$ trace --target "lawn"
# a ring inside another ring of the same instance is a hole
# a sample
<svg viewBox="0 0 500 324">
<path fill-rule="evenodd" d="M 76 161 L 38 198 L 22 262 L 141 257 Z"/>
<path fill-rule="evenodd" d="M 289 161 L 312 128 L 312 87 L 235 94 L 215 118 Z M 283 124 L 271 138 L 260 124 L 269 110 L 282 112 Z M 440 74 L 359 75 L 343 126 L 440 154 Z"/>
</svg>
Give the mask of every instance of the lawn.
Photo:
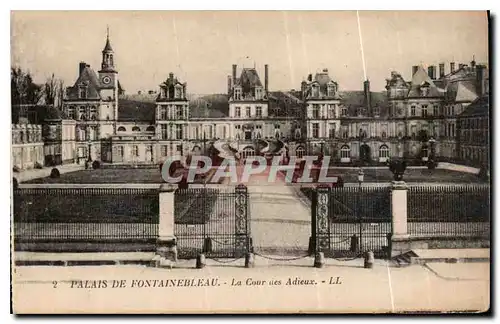
<svg viewBox="0 0 500 324">
<path fill-rule="evenodd" d="M 160 173 L 159 169 L 108 169 L 86 170 L 79 171 L 63 174 L 58 178 L 51 178 L 49 177 L 32 180 L 25 183 L 77 183 L 88 184 L 119 183 L 160 183 L 164 182 Z M 408 182 L 453 183 L 476 183 L 481 181 L 476 175 L 462 172 L 439 169 L 430 170 L 428 169 L 407 169 L 404 175 L 404 180 Z M 392 173 L 387 169 L 364 169 L 364 182 L 390 182 L 394 179 Z M 357 182 L 358 170 L 354 169 L 330 168 L 327 176 L 341 176 L 345 183 L 349 183 Z"/>
</svg>

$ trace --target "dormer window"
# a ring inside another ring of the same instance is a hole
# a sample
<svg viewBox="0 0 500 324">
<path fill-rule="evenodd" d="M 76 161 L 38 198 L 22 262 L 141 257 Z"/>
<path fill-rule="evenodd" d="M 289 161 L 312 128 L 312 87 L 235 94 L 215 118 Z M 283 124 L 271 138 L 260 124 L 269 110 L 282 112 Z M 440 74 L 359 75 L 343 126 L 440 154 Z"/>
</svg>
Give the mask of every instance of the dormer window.
<svg viewBox="0 0 500 324">
<path fill-rule="evenodd" d="M 175 89 L 175 99 L 181 99 L 182 97 L 182 88 L 180 86 L 176 86 Z"/>
<path fill-rule="evenodd" d="M 79 89 L 79 98 L 82 99 L 86 99 L 87 97 L 87 88 L 84 86 L 80 86 Z"/>
<path fill-rule="evenodd" d="M 329 84 L 327 88 L 327 96 L 331 97 L 335 95 L 335 88 L 333 84 Z"/>
<path fill-rule="evenodd" d="M 319 97 L 319 86 L 315 84 L 315 85 L 312 86 L 312 96 L 315 97 Z"/>
<path fill-rule="evenodd" d="M 234 100 L 241 100 L 241 88 L 235 88 L 234 91 Z"/>
<path fill-rule="evenodd" d="M 262 99 L 263 95 L 263 89 L 259 87 L 258 86 L 255 90 L 255 99 L 259 100 Z"/>
</svg>

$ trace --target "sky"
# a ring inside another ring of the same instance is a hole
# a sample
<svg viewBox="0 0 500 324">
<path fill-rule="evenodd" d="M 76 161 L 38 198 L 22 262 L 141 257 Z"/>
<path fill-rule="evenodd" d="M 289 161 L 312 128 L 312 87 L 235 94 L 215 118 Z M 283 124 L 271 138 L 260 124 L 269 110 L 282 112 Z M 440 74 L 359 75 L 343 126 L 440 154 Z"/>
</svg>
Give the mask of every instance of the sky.
<svg viewBox="0 0 500 324">
<path fill-rule="evenodd" d="M 42 82 L 53 73 L 68 85 L 73 85 L 77 78 L 79 62 L 84 61 L 97 71 L 100 67 L 101 52 L 105 44 L 107 26 L 109 26 L 111 44 L 115 52 L 115 64 L 119 73 L 119 79 L 127 94 L 156 89 L 173 71 L 182 82 L 187 82 L 187 92 L 200 94 L 227 92 L 227 76 L 231 74 L 232 64 L 238 64 L 238 75 L 243 67 L 255 67 L 264 81 L 264 63 L 269 65 L 269 90 L 300 89 L 300 84 L 307 76 L 327 68 L 331 78 L 338 82 L 340 90 L 361 90 L 366 76 L 371 82 L 371 91 L 382 91 L 392 71 L 399 71 L 408 81 L 412 65 L 437 65 L 443 61 L 448 74 L 450 62 L 469 64 L 473 57 L 479 63 L 488 63 L 488 24 L 486 11 L 359 11 L 359 26 L 356 11 L 44 11 L 14 11 L 11 15 L 11 64 L 30 71 L 37 82 Z"/>
</svg>

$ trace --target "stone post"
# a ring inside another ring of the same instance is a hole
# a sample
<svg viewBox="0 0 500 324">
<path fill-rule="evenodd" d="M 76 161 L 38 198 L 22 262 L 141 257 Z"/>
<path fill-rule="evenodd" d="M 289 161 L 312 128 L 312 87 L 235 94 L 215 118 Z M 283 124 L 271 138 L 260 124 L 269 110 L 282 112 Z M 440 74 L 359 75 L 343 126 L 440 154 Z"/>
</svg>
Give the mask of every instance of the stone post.
<svg viewBox="0 0 500 324">
<path fill-rule="evenodd" d="M 177 261 L 177 254 L 176 239 L 174 235 L 174 193 L 176 188 L 175 185 L 165 183 L 160 186 L 159 193 L 159 223 L 157 244 L 156 253 L 154 260 L 154 265 L 158 267 L 172 267 Z"/>
<path fill-rule="evenodd" d="M 391 247 L 391 257 L 392 257 L 405 252 L 410 248 L 408 231 L 407 230 L 407 197 L 408 185 L 403 181 L 393 181 L 392 184 L 391 196 L 392 216 L 392 231 L 390 249 Z"/>
</svg>

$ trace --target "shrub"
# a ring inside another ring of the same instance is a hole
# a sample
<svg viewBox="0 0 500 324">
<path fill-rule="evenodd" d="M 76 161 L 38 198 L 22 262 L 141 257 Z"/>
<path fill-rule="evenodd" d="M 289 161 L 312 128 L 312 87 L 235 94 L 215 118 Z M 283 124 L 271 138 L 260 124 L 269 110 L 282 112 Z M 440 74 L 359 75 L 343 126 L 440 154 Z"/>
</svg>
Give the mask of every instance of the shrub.
<svg viewBox="0 0 500 324">
<path fill-rule="evenodd" d="M 17 172 L 15 173 L 20 172 L 20 168 L 16 166 L 13 167 L 13 172 Z"/>
<path fill-rule="evenodd" d="M 35 169 L 42 169 L 43 168 L 42 164 L 41 164 L 38 162 L 36 162 L 34 166 Z"/>
<path fill-rule="evenodd" d="M 92 168 L 95 169 L 99 169 L 100 167 L 100 162 L 96 160 L 92 162 Z"/>
<path fill-rule="evenodd" d="M 60 176 L 60 172 L 57 168 L 53 168 L 51 171 L 50 176 L 50 178 L 59 178 Z"/>
</svg>

